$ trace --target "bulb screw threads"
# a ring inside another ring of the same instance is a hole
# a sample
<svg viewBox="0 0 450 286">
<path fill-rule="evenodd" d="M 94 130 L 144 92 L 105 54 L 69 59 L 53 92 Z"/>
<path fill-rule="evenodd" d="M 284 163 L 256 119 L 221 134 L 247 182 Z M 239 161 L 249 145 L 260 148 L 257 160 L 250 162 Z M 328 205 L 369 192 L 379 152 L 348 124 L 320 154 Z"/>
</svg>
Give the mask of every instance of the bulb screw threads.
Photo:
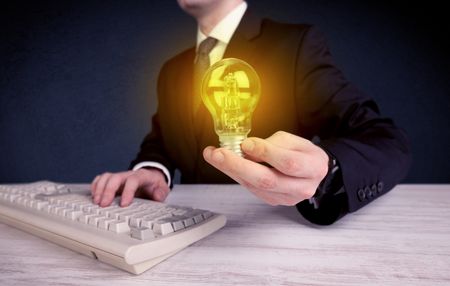
<svg viewBox="0 0 450 286">
<path fill-rule="evenodd" d="M 224 148 L 232 151 L 238 155 L 242 157 L 243 157 L 243 154 L 241 148 L 241 143 L 248 137 L 245 135 L 239 135 L 231 136 L 227 135 L 229 136 L 219 136 L 220 146 Z"/>
</svg>

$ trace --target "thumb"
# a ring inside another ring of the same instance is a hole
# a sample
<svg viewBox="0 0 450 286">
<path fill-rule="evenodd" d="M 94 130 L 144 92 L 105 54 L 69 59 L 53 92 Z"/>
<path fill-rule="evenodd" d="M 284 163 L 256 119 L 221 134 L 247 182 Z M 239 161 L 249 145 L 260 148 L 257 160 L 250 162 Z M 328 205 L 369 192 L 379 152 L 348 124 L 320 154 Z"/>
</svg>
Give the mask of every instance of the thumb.
<svg viewBox="0 0 450 286">
<path fill-rule="evenodd" d="M 256 141 L 251 138 L 246 138 L 241 144 L 241 148 L 244 154 L 244 158 L 258 163 L 263 162 L 263 160 L 252 154 L 255 154 L 255 146 L 257 143 Z"/>
</svg>

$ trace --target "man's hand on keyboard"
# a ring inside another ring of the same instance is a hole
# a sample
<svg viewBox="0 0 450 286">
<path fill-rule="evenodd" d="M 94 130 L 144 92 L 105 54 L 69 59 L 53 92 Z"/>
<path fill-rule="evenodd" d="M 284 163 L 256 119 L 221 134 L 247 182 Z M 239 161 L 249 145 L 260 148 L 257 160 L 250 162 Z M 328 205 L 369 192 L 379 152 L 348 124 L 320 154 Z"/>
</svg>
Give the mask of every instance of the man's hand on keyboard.
<svg viewBox="0 0 450 286">
<path fill-rule="evenodd" d="M 108 206 L 112 203 L 116 194 L 122 194 L 120 206 L 128 206 L 132 201 L 134 196 L 136 196 L 151 199 L 157 201 L 164 201 L 170 190 L 166 182 L 164 174 L 160 171 L 156 169 L 139 169 L 135 171 L 128 171 L 116 173 L 104 173 L 95 177 L 91 185 L 91 191 L 94 202 L 95 203 L 103 207 Z"/>
<path fill-rule="evenodd" d="M 203 154 L 206 161 L 245 187 L 267 203 L 271 205 L 294 205 L 301 201 L 312 197 L 320 183 L 327 173 L 329 157 L 325 151 L 308 140 L 285 132 L 277 132 L 267 139 L 251 138 L 244 140 L 241 146 L 246 158 L 238 156 L 228 149 L 209 147 L 205 148 Z M 267 162 L 271 167 L 267 167 L 257 162 Z"/>
</svg>

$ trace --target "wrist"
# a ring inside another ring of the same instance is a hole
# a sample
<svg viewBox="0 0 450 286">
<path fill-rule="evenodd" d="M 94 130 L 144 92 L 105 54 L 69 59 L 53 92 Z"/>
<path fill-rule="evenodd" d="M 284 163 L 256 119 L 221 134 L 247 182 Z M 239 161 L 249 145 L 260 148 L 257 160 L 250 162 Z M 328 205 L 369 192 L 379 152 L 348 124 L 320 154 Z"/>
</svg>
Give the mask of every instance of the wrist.
<svg viewBox="0 0 450 286">
<path fill-rule="evenodd" d="M 340 167 L 339 166 L 336 158 L 331 154 L 324 149 L 320 148 L 327 154 L 328 160 L 327 172 L 321 181 L 314 195 L 309 200 L 311 204 L 313 204 L 315 209 L 319 208 L 321 202 L 326 195 L 334 195 L 334 192 L 339 192 L 341 188 L 342 183 Z"/>
<path fill-rule="evenodd" d="M 165 181 L 170 188 L 172 187 L 172 184 L 171 175 L 168 169 L 162 164 L 158 162 L 154 161 L 144 161 L 135 165 L 132 169 L 133 171 L 146 167 L 154 168 L 161 171 L 164 175 L 165 177 Z"/>
</svg>

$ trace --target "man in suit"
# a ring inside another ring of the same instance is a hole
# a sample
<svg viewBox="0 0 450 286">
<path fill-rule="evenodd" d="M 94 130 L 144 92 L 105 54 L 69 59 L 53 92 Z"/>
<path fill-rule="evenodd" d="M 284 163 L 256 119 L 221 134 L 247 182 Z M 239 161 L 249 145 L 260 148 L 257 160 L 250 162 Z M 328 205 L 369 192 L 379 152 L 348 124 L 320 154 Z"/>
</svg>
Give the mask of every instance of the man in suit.
<svg viewBox="0 0 450 286">
<path fill-rule="evenodd" d="M 122 193 L 121 206 L 127 206 L 135 195 L 163 201 L 169 193 L 175 168 L 181 170 L 181 183 L 239 183 L 270 205 L 296 206 L 300 213 L 312 223 L 331 224 L 349 212 L 355 211 L 388 191 L 405 176 L 410 164 L 409 144 L 404 133 L 389 119 L 381 117 L 376 103 L 347 81 L 341 72 L 335 67 L 323 36 L 314 26 L 285 24 L 259 18 L 248 11 L 246 2 L 242 0 L 178 0 L 180 6 L 197 20 L 198 28 L 197 46 L 185 51 L 166 62 L 161 70 L 158 81 L 158 109 L 152 120 L 152 130 L 144 139 L 138 156 L 131 164 L 129 171 L 112 174 L 105 173 L 96 177 L 92 183 L 93 200 L 101 206 L 109 205 L 117 193 Z M 204 72 L 204 68 L 223 58 L 240 58 L 255 68 L 261 80 L 262 90 L 260 101 L 253 115 L 251 136 L 240 144 L 246 157 L 240 157 L 225 148 L 214 148 L 218 141 L 211 118 L 203 105 L 199 103 L 198 82 Z"/>
</svg>

